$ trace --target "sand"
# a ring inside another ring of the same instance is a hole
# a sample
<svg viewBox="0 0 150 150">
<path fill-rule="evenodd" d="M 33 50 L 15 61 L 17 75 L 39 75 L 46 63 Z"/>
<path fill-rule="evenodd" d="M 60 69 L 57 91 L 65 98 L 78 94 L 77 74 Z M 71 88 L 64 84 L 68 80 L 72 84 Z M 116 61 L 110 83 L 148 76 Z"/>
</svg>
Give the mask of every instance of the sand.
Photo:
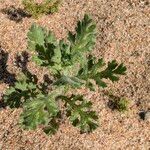
<svg viewBox="0 0 150 150">
<path fill-rule="evenodd" d="M 81 150 L 135 150 L 150 150 L 150 122 L 140 119 L 139 112 L 143 110 L 146 111 L 150 108 L 150 31 L 150 4 L 148 0 L 76 0 L 63 0 L 58 12 L 54 14 L 40 17 L 38 20 L 26 17 L 19 22 L 11 21 L 6 14 L 0 12 L 0 43 L 1 49 L 6 54 L 8 54 L 7 71 L 0 84 L 0 98 L 5 92 L 5 91 L 14 80 L 14 75 L 18 75 L 20 71 L 16 66 L 15 60 L 16 54 L 19 54 L 27 49 L 27 37 L 26 35 L 32 23 L 35 22 L 53 31 L 59 39 L 66 38 L 68 30 L 73 31 L 76 25 L 77 20 L 82 19 L 85 13 L 90 14 L 97 23 L 97 29 L 98 33 L 96 45 L 94 49 L 93 54 L 98 57 L 103 57 L 106 62 L 115 59 L 119 62 L 123 62 L 127 67 L 127 75 L 122 77 L 119 82 L 112 84 L 110 81 L 107 89 L 100 89 L 95 92 L 90 92 L 86 90 L 80 91 L 88 97 L 93 103 L 93 108 L 98 113 L 100 127 L 92 133 L 88 134 L 80 134 L 79 130 L 71 125 L 67 119 L 61 124 L 57 133 L 49 137 L 39 129 L 35 131 L 25 131 L 20 128 L 18 124 L 20 114 L 22 110 L 20 109 L 0 108 L 0 150 Z M 111 110 L 108 106 L 109 97 L 104 93 L 107 91 L 111 91 L 115 95 L 122 97 L 126 97 L 130 102 L 129 109 L 127 112 L 123 113 Z M 31 72 L 36 74 L 39 78 L 39 80 L 43 80 L 43 75 L 48 73 L 48 70 L 38 68 L 32 61 L 28 62 L 28 67 Z M 22 8 L 21 1 L 17 0 L 0 0 L 0 9 L 9 8 L 12 4 L 16 8 Z"/>
</svg>

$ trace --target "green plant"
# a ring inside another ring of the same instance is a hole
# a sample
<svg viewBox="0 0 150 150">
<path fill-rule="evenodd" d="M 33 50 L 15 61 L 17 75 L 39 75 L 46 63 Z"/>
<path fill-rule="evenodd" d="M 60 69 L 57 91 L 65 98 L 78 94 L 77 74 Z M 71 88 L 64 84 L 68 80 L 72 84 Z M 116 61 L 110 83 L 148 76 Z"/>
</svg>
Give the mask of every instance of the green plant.
<svg viewBox="0 0 150 150">
<path fill-rule="evenodd" d="M 80 127 L 81 132 L 89 132 L 95 129 L 98 125 L 97 120 L 98 118 L 95 111 L 92 111 L 92 103 L 81 96 L 83 95 L 73 95 L 70 97 L 68 97 L 68 91 L 71 89 L 85 87 L 89 88 L 90 90 L 94 90 L 96 85 L 103 88 L 107 86 L 103 79 L 109 79 L 114 82 L 119 80 L 119 75 L 125 75 L 126 67 L 121 64 L 120 65 L 114 60 L 108 63 L 107 67 L 102 58 L 97 60 L 94 56 L 90 55 L 91 50 L 93 49 L 96 41 L 96 26 L 92 19 L 87 15 L 85 15 L 83 20 L 78 22 L 75 34 L 69 32 L 67 40 L 57 40 L 53 33 L 35 24 L 32 25 L 28 33 L 28 49 L 34 52 L 33 59 L 36 63 L 42 67 L 47 67 L 50 71 L 53 77 L 53 82 L 51 85 L 51 91 L 45 90 L 38 84 L 37 80 L 28 73 L 25 80 L 17 81 L 14 87 L 10 88 L 5 96 L 5 103 L 11 106 L 23 107 L 23 112 L 21 116 L 21 122 L 24 127 L 28 129 L 34 129 L 38 127 L 38 126 L 42 126 L 46 133 L 52 133 L 56 130 L 57 118 L 60 113 L 60 109 L 58 105 L 58 100 L 62 100 L 64 103 L 65 108 L 66 106 L 67 115 L 74 126 Z M 16 105 L 15 100 L 22 102 Z M 17 97 L 12 96 L 17 94 Z"/>
<path fill-rule="evenodd" d="M 124 112 L 128 110 L 129 100 L 125 99 L 126 98 L 122 98 L 118 101 L 116 101 L 115 105 L 116 103 L 116 107 L 120 112 Z"/>
<path fill-rule="evenodd" d="M 60 3 L 60 0 L 45 0 L 41 3 L 40 4 L 35 2 L 35 0 L 24 0 L 22 1 L 24 8 L 27 12 L 28 13 L 34 17 L 34 18 L 38 18 L 40 15 L 44 14 L 48 14 L 53 13 L 58 11 L 58 7 Z"/>
<path fill-rule="evenodd" d="M 4 105 L 6 105 L 10 107 L 11 108 L 18 108 L 23 107 L 24 111 L 21 115 L 20 123 L 22 124 L 25 129 L 36 129 L 38 125 L 44 125 L 43 129 L 46 133 L 51 134 L 49 133 L 54 133 L 58 127 L 57 120 L 57 116 L 59 112 L 59 110 L 57 104 L 55 100 L 57 96 L 61 93 L 61 88 L 58 88 L 53 91 L 53 88 L 51 92 L 52 93 L 48 93 L 48 89 L 46 81 L 43 83 L 39 83 L 38 85 L 38 80 L 36 76 L 31 74 L 29 71 L 25 71 L 23 75 L 22 73 L 21 75 L 14 85 L 9 88 L 6 92 L 3 99 L 4 101 Z"/>
<path fill-rule="evenodd" d="M 110 105 L 112 109 L 115 109 L 121 112 L 124 112 L 128 110 L 129 104 L 130 101 L 127 99 L 123 97 L 120 97 L 116 96 L 109 92 L 105 93 L 108 95 L 110 99 L 109 103 L 109 107 Z"/>
<path fill-rule="evenodd" d="M 89 132 L 97 128 L 98 124 L 97 126 L 97 120 L 98 118 L 95 111 L 91 111 L 90 109 L 91 109 L 92 104 L 91 102 L 84 99 L 82 95 L 72 95 L 71 97 L 63 96 L 60 97 L 61 99 L 65 101 L 65 105 L 67 108 L 67 116 L 71 117 L 70 118 L 70 122 L 71 121 L 73 125 L 79 127 L 81 130 L 81 132 Z"/>
</svg>

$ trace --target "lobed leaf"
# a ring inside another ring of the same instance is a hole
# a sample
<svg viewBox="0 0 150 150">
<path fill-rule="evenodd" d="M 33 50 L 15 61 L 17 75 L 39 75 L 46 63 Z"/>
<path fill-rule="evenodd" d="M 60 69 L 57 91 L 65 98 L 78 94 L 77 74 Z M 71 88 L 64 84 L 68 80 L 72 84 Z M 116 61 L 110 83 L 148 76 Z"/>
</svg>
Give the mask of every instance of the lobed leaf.
<svg viewBox="0 0 150 150">
<path fill-rule="evenodd" d="M 100 72 L 101 79 L 102 78 L 104 78 L 109 79 L 114 82 L 114 81 L 118 81 L 119 80 L 119 76 L 117 75 L 125 75 L 126 70 L 127 70 L 125 66 L 121 63 L 120 66 L 116 61 L 116 60 L 111 61 L 113 62 L 108 62 L 108 66 L 107 67 L 104 71 Z"/>
<path fill-rule="evenodd" d="M 62 96 L 61 98 L 65 101 L 67 108 L 67 110 L 69 118 L 73 125 L 79 127 L 82 133 L 85 132 L 90 132 L 94 130 L 98 127 L 97 120 L 98 118 L 95 111 L 91 111 L 91 109 L 92 103 L 88 101 L 85 100 L 82 95 L 72 95 L 72 96 L 68 98 L 69 97 Z"/>
<path fill-rule="evenodd" d="M 105 79 L 109 79 L 114 82 L 119 80 L 119 75 L 125 75 L 126 69 L 126 67 L 122 64 L 118 64 L 114 59 L 112 62 L 108 62 L 108 66 L 104 69 L 103 68 L 105 65 L 104 61 L 102 60 L 104 59 L 98 59 L 98 61 L 97 62 L 95 57 L 94 59 L 94 57 L 90 56 L 87 63 L 84 67 L 79 70 L 77 77 L 80 79 L 85 80 L 88 84 L 90 79 L 91 81 L 91 79 L 95 81 L 97 85 L 104 88 L 105 87 L 107 87 L 107 84 L 102 80 Z"/>
<path fill-rule="evenodd" d="M 83 85 L 93 91 L 95 90 L 95 86 L 96 84 L 101 87 L 106 87 L 105 79 L 109 79 L 113 82 L 119 80 L 119 76 L 125 74 L 126 68 L 123 64 L 119 64 L 114 60 L 108 63 L 107 67 L 102 59 L 97 59 L 91 55 L 87 54 L 93 49 L 96 39 L 96 26 L 92 19 L 87 15 L 85 15 L 82 21 L 79 21 L 76 28 L 76 33 L 68 32 L 68 40 L 57 40 L 55 36 L 52 32 L 45 29 L 35 24 L 32 25 L 28 33 L 28 49 L 32 50 L 36 53 L 33 57 L 34 60 L 38 65 L 46 67 L 52 71 L 54 77 L 54 81 L 51 85 L 51 93 L 49 93 L 49 88 L 47 88 L 49 83 L 45 81 L 38 85 L 37 78 L 28 71 L 24 72 L 25 76 L 18 80 L 15 85 L 10 87 L 7 91 L 4 97 L 4 102 L 11 107 L 23 107 L 23 112 L 21 116 L 21 123 L 25 129 L 35 129 L 39 126 L 41 126 L 46 134 L 54 133 L 58 128 L 57 116 L 59 112 L 59 110 L 55 99 L 59 96 L 65 103 L 67 111 L 67 115 L 74 126 L 80 127 L 81 132 L 90 132 L 98 127 L 98 123 L 97 122 L 98 118 L 95 111 L 92 111 L 92 103 L 84 99 L 82 95 L 72 95 L 71 97 L 61 96 L 58 95 L 68 92 L 70 88 L 79 88 Z M 122 110 L 126 108 L 126 102 L 122 101 L 117 104 Z M 34 11 L 41 6 L 37 6 L 35 10 L 32 8 L 30 9 Z M 40 13 L 41 9 L 35 13 Z"/>
<path fill-rule="evenodd" d="M 36 85 L 33 83 L 32 82 L 28 83 L 27 80 L 20 80 L 22 81 L 17 81 L 14 86 L 10 87 L 6 92 L 3 98 L 4 102 L 4 104 L 12 108 L 18 108 L 23 105 L 24 102 L 35 97 L 37 93 L 36 89 L 37 89 Z"/>
<path fill-rule="evenodd" d="M 28 129 L 35 129 L 40 125 L 44 125 L 44 127 L 49 126 L 49 124 L 53 118 L 54 117 L 56 117 L 59 110 L 58 109 L 57 105 L 55 101 L 55 97 L 54 97 L 51 95 L 44 97 L 43 95 L 39 95 L 38 97 L 31 101 L 26 102 L 23 108 L 23 112 L 21 118 L 22 123 L 25 128 Z"/>
<path fill-rule="evenodd" d="M 95 44 L 96 40 L 96 26 L 92 19 L 87 15 L 85 15 L 83 20 L 78 22 L 76 29 L 76 33 L 74 34 L 73 35 L 70 31 L 69 34 L 68 40 L 70 41 L 71 45 L 71 49 L 73 54 L 76 53 L 80 52 L 84 52 L 91 51 L 93 48 Z"/>
<path fill-rule="evenodd" d="M 40 46 L 44 46 L 45 40 L 44 42 L 45 38 L 45 32 L 46 32 L 43 28 L 39 26 L 34 23 L 34 25 L 33 23 L 27 35 L 28 37 L 28 49 L 31 50 L 36 50 L 37 45 Z"/>
</svg>

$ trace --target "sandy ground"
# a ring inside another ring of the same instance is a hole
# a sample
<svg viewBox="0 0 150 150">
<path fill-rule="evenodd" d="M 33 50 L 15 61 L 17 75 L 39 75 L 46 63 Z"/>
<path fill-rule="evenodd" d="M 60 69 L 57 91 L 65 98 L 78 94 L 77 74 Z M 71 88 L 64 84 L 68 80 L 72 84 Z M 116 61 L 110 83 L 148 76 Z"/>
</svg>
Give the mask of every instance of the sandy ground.
<svg viewBox="0 0 150 150">
<path fill-rule="evenodd" d="M 96 22 L 98 31 L 97 42 L 93 53 L 99 57 L 103 56 L 106 61 L 116 59 L 120 62 L 124 62 L 128 69 L 126 76 L 122 77 L 120 81 L 114 84 L 109 83 L 109 88 L 103 90 L 101 89 L 96 92 L 82 91 L 94 104 L 94 108 L 97 112 L 99 116 L 99 121 L 100 127 L 91 134 L 80 134 L 78 129 L 72 126 L 67 120 L 61 124 L 58 132 L 50 137 L 46 136 L 39 128 L 35 131 L 25 131 L 20 128 L 18 124 L 19 116 L 21 109 L 0 109 L 0 150 L 102 150 L 150 150 L 150 123 L 146 121 L 141 120 L 138 114 L 142 110 L 146 110 L 150 109 L 150 5 L 148 0 L 67 0 L 63 0 L 63 1 L 58 13 L 51 15 L 41 17 L 38 21 L 31 18 L 24 18 L 21 22 L 17 23 L 9 19 L 6 14 L 0 13 L 0 45 L 2 50 L 6 53 L 8 53 L 8 66 L 7 77 L 0 84 L 0 97 L 5 91 L 11 82 L 13 74 L 19 75 L 17 74 L 21 71 L 15 66 L 15 55 L 25 50 L 27 45 L 26 34 L 30 26 L 34 22 L 46 27 L 55 32 L 56 36 L 61 39 L 66 37 L 68 30 L 74 31 L 75 26 L 78 19 L 82 19 L 85 13 L 91 14 Z M 117 111 L 112 111 L 107 105 L 109 98 L 103 93 L 107 90 L 111 90 L 115 95 L 128 98 L 130 102 L 129 111 L 123 114 Z M 30 71 L 38 75 L 38 76 L 41 81 L 44 74 L 49 72 L 45 69 L 39 69 L 36 65 L 29 61 L 28 66 Z M 20 0 L 0 0 L 0 9 L 13 5 L 17 8 L 22 6 Z"/>
</svg>

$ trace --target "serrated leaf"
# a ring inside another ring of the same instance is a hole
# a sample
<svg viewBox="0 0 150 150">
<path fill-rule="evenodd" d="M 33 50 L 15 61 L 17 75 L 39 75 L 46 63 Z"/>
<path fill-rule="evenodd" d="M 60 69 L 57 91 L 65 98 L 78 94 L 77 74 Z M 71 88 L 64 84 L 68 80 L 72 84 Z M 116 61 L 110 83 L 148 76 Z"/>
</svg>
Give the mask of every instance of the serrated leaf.
<svg viewBox="0 0 150 150">
<path fill-rule="evenodd" d="M 86 52 L 90 51 L 93 47 L 95 43 L 96 39 L 96 26 L 92 19 L 87 15 L 85 15 L 83 20 L 78 22 L 78 24 L 76 28 L 76 32 L 77 33 L 73 34 L 69 32 L 68 36 L 68 41 L 64 43 L 64 40 L 57 41 L 57 40 L 54 34 L 50 31 L 49 32 L 41 27 L 34 25 L 31 28 L 28 34 L 29 43 L 29 48 L 30 47 L 34 50 L 37 52 L 38 57 L 35 57 L 35 61 L 38 62 L 39 65 L 47 67 L 51 69 L 53 73 L 59 73 L 62 75 L 66 75 L 70 76 L 71 74 L 76 75 L 78 71 L 79 67 L 77 69 L 76 67 L 77 65 L 83 67 L 87 61 L 86 56 Z M 37 37 L 40 34 L 42 34 L 42 40 Z M 72 73 L 69 72 L 69 68 L 72 68 Z M 30 46 L 32 44 L 34 44 L 34 49 L 33 46 Z"/>
<path fill-rule="evenodd" d="M 54 34 L 53 33 L 49 31 L 49 32 L 44 29 L 43 28 L 38 26 L 34 24 L 33 24 L 28 34 L 29 47 L 37 52 L 37 56 L 33 56 L 33 60 L 39 65 L 47 67 L 51 68 L 50 67 L 51 65 L 52 70 L 56 70 L 56 72 L 60 70 L 61 70 L 61 57 L 62 57 L 60 48 L 59 43 L 56 38 Z M 42 37 L 42 38 L 39 39 L 37 36 L 39 35 L 39 37 L 41 33 Z M 30 46 L 31 44 L 35 45 L 31 47 Z"/>
<path fill-rule="evenodd" d="M 50 69 L 54 78 L 54 82 L 49 84 L 52 86 L 48 87 L 49 83 L 45 81 L 39 85 L 38 79 L 28 71 L 23 70 L 25 77 L 21 77 L 15 84 L 14 86 L 9 89 L 4 97 L 4 102 L 11 107 L 23 107 L 23 110 L 21 122 L 25 129 L 35 129 L 39 126 L 43 128 L 44 132 L 48 134 L 53 133 L 58 129 L 58 122 L 57 117 L 59 110 L 57 106 L 56 99 L 59 98 L 64 101 L 68 116 L 73 125 L 80 128 L 81 132 L 90 132 L 96 129 L 98 125 L 97 121 L 98 119 L 95 111 L 92 111 L 92 103 L 84 99 L 83 95 L 72 95 L 71 97 L 61 96 L 58 95 L 66 93 L 72 88 L 81 88 L 82 85 L 88 88 L 93 91 L 95 90 L 95 86 L 96 84 L 101 87 L 107 87 L 105 79 L 109 79 L 114 82 L 119 80 L 119 76 L 125 74 L 126 68 L 123 64 L 119 64 L 114 60 L 108 63 L 107 67 L 104 66 L 106 65 L 102 59 L 97 59 L 88 53 L 92 50 L 96 40 L 96 28 L 95 24 L 91 18 L 87 15 L 85 15 L 83 20 L 78 22 L 75 33 L 69 32 L 68 36 L 68 40 L 57 40 L 55 36 L 52 32 L 45 29 L 35 24 L 32 25 L 28 34 L 29 49 L 35 50 L 35 52 L 33 57 L 37 63 L 41 66 L 47 67 L 47 69 Z M 121 109 L 124 109 L 124 103 L 120 102 Z M 49 93 L 50 88 L 52 89 L 51 93 Z"/>
</svg>

